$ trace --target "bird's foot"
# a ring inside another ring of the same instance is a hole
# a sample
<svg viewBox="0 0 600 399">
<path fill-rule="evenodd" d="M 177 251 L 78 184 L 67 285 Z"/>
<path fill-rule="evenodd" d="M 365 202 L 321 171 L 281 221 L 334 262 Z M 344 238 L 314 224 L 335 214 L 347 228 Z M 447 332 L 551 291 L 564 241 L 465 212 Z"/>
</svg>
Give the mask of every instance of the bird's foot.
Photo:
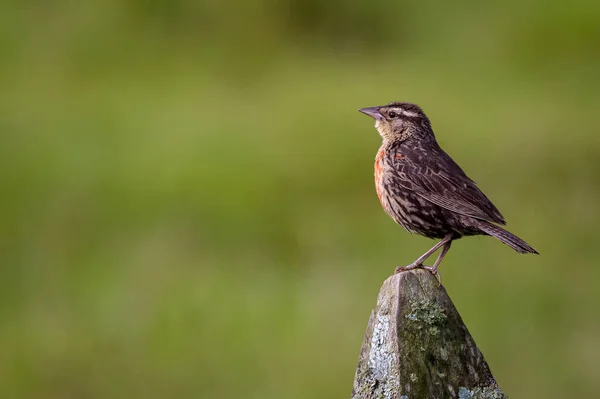
<svg viewBox="0 0 600 399">
<path fill-rule="evenodd" d="M 402 272 L 420 268 L 427 270 L 435 277 L 439 284 L 440 285 L 442 284 L 442 280 L 441 275 L 438 270 L 437 267 L 433 266 L 426 266 L 422 264 L 413 263 L 407 266 L 400 266 L 396 267 L 394 273 L 397 274 Z"/>
<path fill-rule="evenodd" d="M 427 270 L 431 273 L 432 273 L 438 282 L 441 287 L 442 284 L 442 280 L 441 275 L 438 270 L 436 266 L 422 266 L 423 269 Z"/>
<path fill-rule="evenodd" d="M 415 263 L 413 263 L 407 266 L 400 266 L 396 267 L 394 273 L 397 274 L 406 271 L 412 270 L 417 268 L 421 268 L 425 267 L 421 264 Z"/>
</svg>

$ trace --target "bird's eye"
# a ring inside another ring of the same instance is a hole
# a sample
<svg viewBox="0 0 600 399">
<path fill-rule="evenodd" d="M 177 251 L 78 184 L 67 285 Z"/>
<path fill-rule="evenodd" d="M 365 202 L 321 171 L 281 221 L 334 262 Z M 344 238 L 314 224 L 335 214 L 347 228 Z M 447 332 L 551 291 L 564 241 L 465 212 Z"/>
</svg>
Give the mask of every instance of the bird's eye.
<svg viewBox="0 0 600 399">
<path fill-rule="evenodd" d="M 396 112 L 392 111 L 391 110 L 388 114 L 389 118 L 393 118 L 392 119 L 397 117 L 398 116 Z"/>
</svg>

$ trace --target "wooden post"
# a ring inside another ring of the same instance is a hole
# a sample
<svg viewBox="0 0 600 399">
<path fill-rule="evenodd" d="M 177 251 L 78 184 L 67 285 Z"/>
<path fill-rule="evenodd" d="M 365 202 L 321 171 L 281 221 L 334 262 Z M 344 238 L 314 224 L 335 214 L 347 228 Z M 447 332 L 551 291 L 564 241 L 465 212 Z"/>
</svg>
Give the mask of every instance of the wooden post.
<svg viewBox="0 0 600 399">
<path fill-rule="evenodd" d="M 453 398 L 463 399 L 506 398 L 494 379 L 488 366 L 447 293 L 430 272 L 422 269 L 416 269 L 391 276 L 383 284 L 378 295 L 377 304 L 370 317 L 362 346 L 353 386 L 352 399 L 415 399 L 434 398 L 438 399 Z"/>
</svg>

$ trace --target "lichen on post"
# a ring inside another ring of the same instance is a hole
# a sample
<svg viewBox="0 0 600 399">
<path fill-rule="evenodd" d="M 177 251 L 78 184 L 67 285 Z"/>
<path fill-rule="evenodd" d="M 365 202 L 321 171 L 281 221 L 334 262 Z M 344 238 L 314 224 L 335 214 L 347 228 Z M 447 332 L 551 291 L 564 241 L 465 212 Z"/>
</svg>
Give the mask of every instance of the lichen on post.
<svg viewBox="0 0 600 399">
<path fill-rule="evenodd" d="M 384 282 L 379 293 L 376 307 L 372 313 L 366 331 L 355 376 L 352 399 L 418 399 L 422 398 L 495 399 L 505 398 L 482 355 L 445 290 L 429 272 L 421 269 L 416 269 L 393 275 Z"/>
</svg>

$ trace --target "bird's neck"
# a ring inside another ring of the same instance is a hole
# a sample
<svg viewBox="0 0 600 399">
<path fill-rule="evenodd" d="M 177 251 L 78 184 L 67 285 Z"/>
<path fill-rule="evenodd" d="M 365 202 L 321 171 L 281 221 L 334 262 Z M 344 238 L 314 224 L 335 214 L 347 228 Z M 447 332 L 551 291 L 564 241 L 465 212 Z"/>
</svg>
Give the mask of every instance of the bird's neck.
<svg viewBox="0 0 600 399">
<path fill-rule="evenodd" d="M 419 140 L 412 138 L 405 140 L 383 140 L 382 144 L 379 150 L 378 154 L 413 153 L 437 153 L 441 150 L 435 139 L 429 140 Z"/>
</svg>

